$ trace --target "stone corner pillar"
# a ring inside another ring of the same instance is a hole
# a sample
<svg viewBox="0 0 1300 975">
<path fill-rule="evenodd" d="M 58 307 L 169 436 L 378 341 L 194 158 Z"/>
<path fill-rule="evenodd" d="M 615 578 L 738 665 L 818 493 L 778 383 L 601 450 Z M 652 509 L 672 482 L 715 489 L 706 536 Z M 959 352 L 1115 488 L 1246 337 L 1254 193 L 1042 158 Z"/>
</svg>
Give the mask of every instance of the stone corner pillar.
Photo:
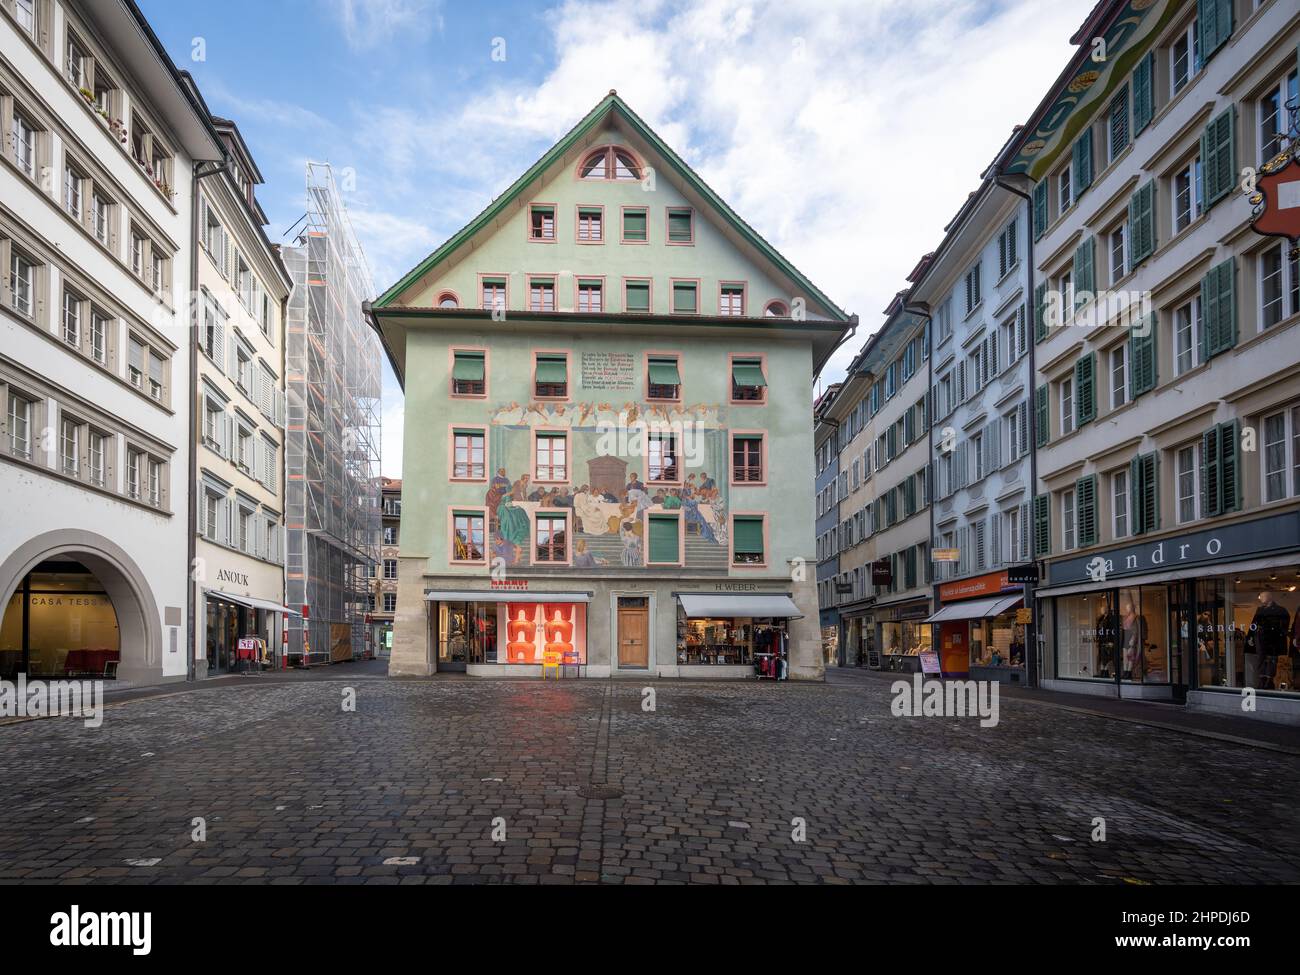
<svg viewBox="0 0 1300 975">
<path fill-rule="evenodd" d="M 801 581 L 792 581 L 793 600 L 803 614 L 803 618 L 789 621 L 789 677 L 794 680 L 822 681 L 826 678 L 819 620 L 819 611 L 815 579 L 806 578 Z"/>
<path fill-rule="evenodd" d="M 424 590 L 424 558 L 398 558 L 397 600 L 393 623 L 393 642 L 389 658 L 389 676 L 428 676 L 436 671 L 436 660 L 429 644 L 429 625 Z"/>
</svg>

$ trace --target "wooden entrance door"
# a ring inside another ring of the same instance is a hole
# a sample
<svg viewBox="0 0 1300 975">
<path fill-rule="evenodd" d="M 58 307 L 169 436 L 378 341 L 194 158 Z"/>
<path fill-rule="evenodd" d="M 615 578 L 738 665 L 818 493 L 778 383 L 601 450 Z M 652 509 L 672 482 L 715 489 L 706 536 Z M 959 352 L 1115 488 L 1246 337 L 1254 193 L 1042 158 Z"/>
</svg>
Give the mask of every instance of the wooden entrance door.
<svg viewBox="0 0 1300 975">
<path fill-rule="evenodd" d="M 647 669 L 649 650 L 649 614 L 648 597 L 618 597 L 617 620 L 618 666 L 621 669 Z"/>
</svg>

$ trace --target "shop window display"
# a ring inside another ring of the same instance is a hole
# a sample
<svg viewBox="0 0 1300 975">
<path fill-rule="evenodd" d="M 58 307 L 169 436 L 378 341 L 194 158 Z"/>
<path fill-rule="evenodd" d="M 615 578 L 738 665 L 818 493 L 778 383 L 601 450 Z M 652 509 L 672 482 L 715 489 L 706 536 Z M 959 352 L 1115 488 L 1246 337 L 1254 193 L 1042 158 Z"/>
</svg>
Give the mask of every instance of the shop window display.
<svg viewBox="0 0 1300 975">
<path fill-rule="evenodd" d="M 572 603 L 511 603 L 503 605 L 505 641 L 500 661 L 515 664 L 533 664 L 550 663 L 568 665 L 585 665 L 585 605 Z"/>
<path fill-rule="evenodd" d="M 1016 610 L 1012 610 L 996 617 L 973 621 L 970 625 L 970 662 L 972 667 L 1020 667 L 1024 666 L 1025 644 L 1025 625 L 1016 622 Z"/>
<path fill-rule="evenodd" d="M 1056 601 L 1057 676 L 1064 678 L 1114 678 L 1115 615 L 1115 593 L 1110 591 L 1060 597 Z"/>
<path fill-rule="evenodd" d="M 1205 597 L 1203 604 L 1198 599 L 1198 658 L 1202 678 L 1209 678 L 1211 685 L 1272 691 L 1296 692 L 1295 681 L 1300 665 L 1300 579 L 1292 569 L 1284 574 L 1277 572 L 1260 572 L 1214 580 L 1199 593 Z"/>
<path fill-rule="evenodd" d="M 1119 642 L 1121 676 L 1123 680 L 1151 684 L 1166 684 L 1170 682 L 1169 661 L 1169 646 L 1167 636 L 1168 602 L 1165 586 L 1144 586 L 1119 589 L 1116 633 Z"/>
<path fill-rule="evenodd" d="M 757 618 L 687 618 L 679 615 L 678 663 L 684 665 L 753 665 L 757 655 L 777 653 L 788 638 L 785 619 Z"/>
<path fill-rule="evenodd" d="M 881 626 L 881 639 L 886 657 L 914 657 L 931 650 L 932 638 L 931 624 L 919 622 L 883 622 Z"/>
</svg>

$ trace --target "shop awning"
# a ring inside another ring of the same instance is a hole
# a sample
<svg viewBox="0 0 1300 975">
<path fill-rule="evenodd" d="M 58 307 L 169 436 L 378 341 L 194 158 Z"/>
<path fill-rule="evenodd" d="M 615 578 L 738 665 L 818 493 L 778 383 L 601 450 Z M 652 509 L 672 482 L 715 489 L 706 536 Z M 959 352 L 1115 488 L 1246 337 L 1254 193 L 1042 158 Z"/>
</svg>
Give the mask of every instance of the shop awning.
<svg viewBox="0 0 1300 975">
<path fill-rule="evenodd" d="M 485 590 L 426 590 L 425 601 L 480 602 L 540 603 L 590 603 L 592 596 L 592 592 L 565 592 Z"/>
<path fill-rule="evenodd" d="M 206 593 L 216 597 L 243 605 L 247 607 L 296 616 L 301 616 L 300 612 L 283 605 L 278 602 L 249 596 L 234 594 L 219 590 L 207 589 Z"/>
<path fill-rule="evenodd" d="M 787 593 L 737 593 L 720 592 L 704 594 L 676 594 L 686 616 L 692 618 L 764 617 L 794 619 L 803 618 L 803 614 Z"/>
<path fill-rule="evenodd" d="M 997 616 L 1014 607 L 1022 601 L 1022 594 L 981 599 L 963 600 L 944 607 L 923 622 L 930 623 L 979 619 Z"/>
</svg>

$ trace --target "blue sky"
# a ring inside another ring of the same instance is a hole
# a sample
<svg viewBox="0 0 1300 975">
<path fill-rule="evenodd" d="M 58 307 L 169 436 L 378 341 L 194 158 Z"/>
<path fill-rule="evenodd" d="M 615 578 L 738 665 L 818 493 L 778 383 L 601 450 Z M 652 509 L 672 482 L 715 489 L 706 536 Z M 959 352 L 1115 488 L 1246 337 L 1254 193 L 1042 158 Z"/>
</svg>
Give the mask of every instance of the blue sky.
<svg viewBox="0 0 1300 975">
<path fill-rule="evenodd" d="M 258 191 L 276 241 L 304 211 L 304 163 L 313 158 L 355 172 L 355 188 L 344 196 L 380 292 L 477 213 L 614 87 L 728 202 L 836 301 L 862 318 L 858 336 L 833 359 L 826 378 L 837 379 L 919 257 L 940 242 L 942 231 L 1014 125 L 1025 120 L 1072 53 L 1067 39 L 1091 9 L 1091 0 L 568 0 L 554 3 L 442 2 L 431 0 L 137 0 L 178 65 L 194 74 L 212 110 L 237 121 L 267 181 Z M 402 398 L 390 374 L 385 385 L 383 472 L 401 476 Z"/>
</svg>

